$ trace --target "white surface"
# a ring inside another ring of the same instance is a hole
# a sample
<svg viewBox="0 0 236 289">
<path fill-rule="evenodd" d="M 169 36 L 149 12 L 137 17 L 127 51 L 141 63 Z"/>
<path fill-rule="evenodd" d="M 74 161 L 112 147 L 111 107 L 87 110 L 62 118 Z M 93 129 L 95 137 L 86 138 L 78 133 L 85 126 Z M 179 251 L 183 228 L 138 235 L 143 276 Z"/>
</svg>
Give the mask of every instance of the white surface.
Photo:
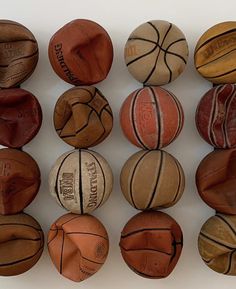
<svg viewBox="0 0 236 289">
<path fill-rule="evenodd" d="M 108 231 L 110 239 L 110 251 L 107 261 L 98 273 L 80 284 L 74 283 L 60 276 L 52 264 L 48 254 L 46 246 L 42 257 L 36 265 L 29 271 L 21 276 L 6 278 L 0 277 L 0 289 L 6 289 L 79 288 L 101 289 L 108 288 L 116 289 L 125 288 L 145 288 L 180 289 L 184 288 L 199 289 L 199 287 L 216 289 L 231 288 L 236 285 L 236 277 L 220 275 L 209 269 L 203 262 L 198 254 L 197 245 L 197 236 L 202 225 L 214 212 L 202 202 L 196 191 L 194 180 L 195 171 L 200 161 L 211 149 L 200 137 L 195 129 L 194 118 L 195 110 L 198 102 L 203 93 L 211 87 L 210 83 L 201 78 L 195 71 L 193 64 L 193 51 L 197 40 L 206 29 L 219 22 L 229 20 L 235 20 L 236 1 L 232 0 L 218 1 L 192 0 L 161 0 L 127 0 L 123 1 L 107 0 L 69 0 L 65 1 L 43 0 L 38 1 L 28 0 L 20 0 L 5 1 L 1 0 L 0 17 L 4 19 L 12 19 L 25 25 L 33 32 L 39 44 L 40 52 L 40 59 L 35 72 L 22 86 L 35 94 L 38 98 L 42 106 L 44 118 L 42 127 L 38 135 L 24 149 L 36 159 L 41 169 L 42 177 L 42 184 L 39 194 L 33 202 L 26 210 L 40 222 L 46 235 L 51 223 L 66 212 L 58 206 L 48 193 L 47 177 L 51 166 L 58 156 L 72 148 L 59 139 L 53 127 L 52 118 L 54 105 L 60 95 L 71 86 L 60 80 L 50 67 L 47 55 L 48 41 L 55 31 L 68 22 L 76 18 L 85 18 L 93 20 L 101 24 L 109 33 L 113 41 L 115 55 L 113 65 L 108 78 L 96 86 L 107 96 L 113 110 L 115 118 L 114 128 L 110 136 L 101 144 L 93 149 L 102 154 L 111 164 L 115 178 L 115 184 L 113 192 L 106 204 L 94 213 L 104 224 Z M 153 280 L 145 279 L 135 274 L 126 266 L 121 257 L 118 244 L 121 230 L 130 217 L 137 213 L 124 199 L 119 188 L 119 172 L 126 159 L 137 150 L 122 135 L 118 120 L 118 113 L 122 102 L 131 91 L 142 86 L 129 75 L 123 60 L 123 47 L 131 31 L 140 24 L 151 19 L 162 19 L 175 23 L 185 34 L 189 43 L 190 55 L 187 68 L 181 76 L 171 84 L 164 87 L 174 92 L 183 105 L 185 116 L 185 123 L 183 131 L 176 141 L 165 149 L 172 154 L 181 162 L 186 174 L 186 188 L 183 196 L 177 205 L 165 211 L 176 219 L 182 227 L 184 235 L 184 247 L 179 261 L 175 269 L 167 279 L 159 280 Z"/>
</svg>

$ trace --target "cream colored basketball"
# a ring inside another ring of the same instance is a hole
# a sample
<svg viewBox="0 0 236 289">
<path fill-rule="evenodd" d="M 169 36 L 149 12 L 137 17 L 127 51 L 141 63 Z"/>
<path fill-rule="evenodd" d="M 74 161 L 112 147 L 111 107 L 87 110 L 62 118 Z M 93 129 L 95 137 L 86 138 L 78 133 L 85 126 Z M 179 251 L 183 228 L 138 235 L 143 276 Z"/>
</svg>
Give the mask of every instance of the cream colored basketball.
<svg viewBox="0 0 236 289">
<path fill-rule="evenodd" d="M 102 205 L 108 198 L 112 190 L 113 182 L 113 177 L 111 169 L 106 160 L 100 155 L 94 151 L 82 149 L 73 150 L 64 154 L 58 158 L 51 171 L 49 177 L 49 184 L 50 192 L 60 205 L 71 212 L 79 214 L 89 213 Z"/>
</svg>

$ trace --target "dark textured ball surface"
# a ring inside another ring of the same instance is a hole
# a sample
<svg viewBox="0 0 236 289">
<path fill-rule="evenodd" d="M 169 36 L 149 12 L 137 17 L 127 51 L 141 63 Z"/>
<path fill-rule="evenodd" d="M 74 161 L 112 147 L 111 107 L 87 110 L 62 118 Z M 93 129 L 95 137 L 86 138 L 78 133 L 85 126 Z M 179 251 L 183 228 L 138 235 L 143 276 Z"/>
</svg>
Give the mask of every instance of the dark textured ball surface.
<svg viewBox="0 0 236 289">
<path fill-rule="evenodd" d="M 38 45 L 36 40 L 34 36 L 31 31 L 21 24 L 13 21 L 7 20 L 0 20 L 0 88 L 6 88 L 15 87 L 19 85 L 27 79 L 33 72 L 37 64 L 38 60 Z"/>
<path fill-rule="evenodd" d="M 11 214 L 15 214 L 22 211 L 26 207 L 30 204 L 35 197 L 38 192 L 41 180 L 40 175 L 40 171 L 38 166 L 34 159 L 28 154 L 19 150 L 11 149 L 5 148 L 7 149 L 0 149 L 0 214 L 6 215 Z"/>
<path fill-rule="evenodd" d="M 203 200 L 205 202 L 211 207 L 217 211 L 226 214 L 236 214 L 236 153 L 236 149 L 229 149 L 227 150 L 217 150 L 207 155 L 201 162 L 197 170 L 196 175 L 196 183 L 198 190 L 199 194 Z"/>
<path fill-rule="evenodd" d="M 0 144 L 8 147 L 15 148 L 19 148 L 23 146 L 29 142 L 35 137 L 39 130 L 41 126 L 42 120 L 42 114 L 41 107 L 36 97 L 31 93 L 23 89 L 17 88 L 8 89 L 0 90 Z"/>
<path fill-rule="evenodd" d="M 32 217 L 24 213 L 8 216 L 0 216 L 0 276 L 12 276 L 21 274 L 27 271 L 36 264 L 40 257 L 43 251 L 44 243 L 44 237 L 43 232 L 38 222 Z"/>
<path fill-rule="evenodd" d="M 107 137 L 111 131 L 113 124 L 113 116 L 112 111 L 107 100 L 98 89 L 92 86 L 81 86 L 70 89 L 61 95 L 56 104 L 54 111 L 54 125 L 59 137 L 67 143 L 77 148 L 86 148 L 97 145 Z"/>
<path fill-rule="evenodd" d="M 136 215 L 130 219 L 121 232 L 120 247 L 123 258 L 129 267 L 136 273 L 143 277 L 150 278 L 162 278 L 166 277 L 171 273 L 179 259 L 182 250 L 183 242 L 183 238 L 181 229 L 174 219 L 165 213 L 150 211 L 148 212 L 143 212 Z"/>
</svg>

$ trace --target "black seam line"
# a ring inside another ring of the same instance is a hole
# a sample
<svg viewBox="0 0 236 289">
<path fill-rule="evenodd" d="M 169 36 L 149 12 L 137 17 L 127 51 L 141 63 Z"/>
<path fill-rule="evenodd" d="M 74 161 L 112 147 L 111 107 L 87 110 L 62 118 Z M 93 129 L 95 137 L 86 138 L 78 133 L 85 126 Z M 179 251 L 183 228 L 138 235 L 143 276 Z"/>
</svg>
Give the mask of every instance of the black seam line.
<svg viewBox="0 0 236 289">
<path fill-rule="evenodd" d="M 223 222 L 229 226 L 231 230 L 234 234 L 235 236 L 236 234 L 236 232 L 230 223 L 221 216 L 217 214 L 215 216 L 222 220 Z"/>
<path fill-rule="evenodd" d="M 104 172 L 102 167 L 99 161 L 96 156 L 91 153 L 90 151 L 86 150 L 85 152 L 89 154 L 95 159 L 99 166 L 102 173 L 103 179 L 103 192 L 101 200 L 97 206 L 98 207 L 100 207 L 103 202 L 105 196 L 106 186 L 106 181 Z"/>
<path fill-rule="evenodd" d="M 140 271 L 139 271 L 135 268 L 132 266 L 128 264 L 128 265 L 133 271 L 142 276 L 145 276 L 149 278 L 163 278 L 167 276 L 157 275 L 149 275 Z"/>
<path fill-rule="evenodd" d="M 183 114 L 182 109 L 180 107 L 181 104 L 180 103 L 177 99 L 175 95 L 173 93 L 169 92 L 171 95 L 176 105 L 178 112 L 179 119 L 179 123 L 178 128 L 174 136 L 171 141 L 172 142 L 179 134 L 182 128 L 183 124 L 183 116 L 182 118 Z"/>
<path fill-rule="evenodd" d="M 106 107 L 110 107 L 108 103 L 103 109 L 104 110 L 111 116 L 112 119 L 113 117 L 113 116 L 112 112 L 107 109 Z"/>
<path fill-rule="evenodd" d="M 146 155 L 150 153 L 150 151 L 146 151 L 146 152 L 142 154 L 140 158 L 138 160 L 134 167 L 130 181 L 129 192 L 130 190 L 130 196 L 132 203 L 136 209 L 138 209 L 134 201 L 133 194 L 132 185 L 133 187 L 133 177 L 134 179 L 136 169 L 141 161 Z"/>
<path fill-rule="evenodd" d="M 82 215 L 84 213 L 83 204 L 83 189 L 82 184 L 83 186 L 82 181 L 82 173 L 81 168 L 82 170 L 81 166 L 82 168 L 81 164 L 82 160 L 81 150 L 79 148 L 79 188 L 80 204 L 80 210 Z"/>
<path fill-rule="evenodd" d="M 230 105 L 233 100 L 235 97 L 235 92 L 233 87 L 231 85 L 232 90 L 231 94 L 226 101 L 225 108 L 226 108 L 226 112 L 223 124 L 223 129 L 224 135 L 223 135 L 225 142 L 226 146 L 229 147 L 230 147 L 230 139 L 228 144 L 228 141 L 227 126 L 229 113 L 228 113 L 230 109 Z"/>
<path fill-rule="evenodd" d="M 121 249 L 127 252 L 132 251 L 152 251 L 162 253 L 166 255 L 171 256 L 172 254 L 170 253 L 155 249 L 149 248 L 143 248 L 133 249 L 135 248 L 127 249 L 125 248 L 120 244 Z"/>
<path fill-rule="evenodd" d="M 229 262 L 227 270 L 222 274 L 228 274 L 230 272 L 232 263 L 232 257 L 235 251 L 235 250 L 231 252 L 229 258 Z"/>
<path fill-rule="evenodd" d="M 175 44 L 179 42 L 185 41 L 186 43 L 186 39 L 185 38 L 181 38 L 179 39 L 174 41 L 167 46 L 166 50 L 163 50 L 167 53 L 165 54 L 171 54 L 176 56 L 182 59 L 185 64 L 187 64 L 187 62 L 184 57 L 174 52 L 170 51 L 169 50 L 170 47 Z"/>
<path fill-rule="evenodd" d="M 30 70 L 27 74 L 26 73 L 24 77 L 14 84 L 14 87 L 17 88 L 19 86 L 20 89 L 20 85 L 26 80 L 30 77 L 33 72 L 35 68 L 37 63 L 38 63 L 38 59 L 37 58 L 35 65 L 32 70 Z M 6 82 L 0 81 L 0 83 L 4 83 Z"/>
<path fill-rule="evenodd" d="M 64 232 L 63 230 L 62 243 L 61 249 L 60 264 L 60 274 L 62 274 L 63 260 L 63 256 L 64 242 Z"/>
<path fill-rule="evenodd" d="M 17 225 L 30 227 L 36 230 L 37 231 L 43 232 L 42 231 L 42 229 L 33 227 L 33 226 L 27 224 L 17 223 L 2 223 L 4 224 L 0 224 L 0 226 L 6 226 L 11 225 L 9 226 L 14 225 L 12 226 L 16 225 L 17 227 Z"/>
<path fill-rule="evenodd" d="M 161 50 L 160 49 L 156 57 L 156 59 L 154 65 L 146 79 L 145 78 L 144 83 L 148 82 L 148 81 L 151 77 L 156 68 L 156 67 L 158 60 L 158 59 L 160 55 Z M 165 40 L 168 34 L 172 27 L 172 25 L 173 24 L 169 23 L 170 25 L 166 32 L 160 45 L 161 46 L 163 46 Z M 157 27 L 156 30 L 158 30 Z"/>
<path fill-rule="evenodd" d="M 197 66 L 196 65 L 196 69 L 198 69 L 212 63 L 228 54 L 229 54 L 234 51 L 236 50 L 236 48 L 233 49 L 226 53 L 220 56 L 219 56 L 216 58 L 201 65 Z"/>
<path fill-rule="evenodd" d="M 65 161 L 74 151 L 72 151 L 72 152 L 65 156 L 65 157 L 62 161 L 58 169 L 56 178 L 55 187 L 54 187 L 56 194 L 58 200 L 62 207 L 65 208 L 63 204 L 60 199 L 58 187 L 58 182 L 59 174 L 63 164 Z"/>
<path fill-rule="evenodd" d="M 209 237 L 202 232 L 200 232 L 200 235 L 209 240 L 212 241 L 212 242 L 217 244 L 221 246 L 231 250 L 236 249 L 233 247 L 231 247 L 227 245 L 223 244 L 216 240 L 210 237 Z"/>
<path fill-rule="evenodd" d="M 132 60 L 126 64 L 128 66 L 133 63 L 146 56 L 150 54 L 155 51 L 158 46 L 156 44 L 156 46 L 146 53 Z"/>
<path fill-rule="evenodd" d="M 211 76 L 207 77 L 207 79 L 213 79 L 219 77 L 221 77 L 236 71 L 236 67 L 235 69 L 228 71 L 219 75 Z"/>
<path fill-rule="evenodd" d="M 79 266 L 79 270 L 84 274 L 89 276 L 93 275 L 93 274 L 84 270 Z M 83 278 L 82 280 L 84 280 Z"/>
<path fill-rule="evenodd" d="M 88 261 L 96 264 L 102 265 L 105 263 L 103 262 L 98 262 L 85 257 L 81 255 L 82 258 Z"/>
<path fill-rule="evenodd" d="M 81 131 L 89 125 L 89 121 L 91 116 L 91 114 L 95 111 L 91 110 L 87 118 L 87 122 L 80 128 L 74 133 L 76 134 L 71 135 L 73 134 L 69 135 L 63 135 L 62 137 L 61 133 L 63 132 L 60 133 L 60 137 L 63 138 L 71 137 L 75 136 L 74 137 Z"/>
<path fill-rule="evenodd" d="M 145 38 L 139 37 L 132 37 L 128 38 L 128 41 L 131 40 L 139 40 L 151 43 L 157 45 L 155 44 L 159 44 L 156 42 Z"/>
<path fill-rule="evenodd" d="M 213 122 L 214 117 L 216 109 L 217 99 L 219 93 L 219 89 L 220 91 L 222 87 L 221 86 L 217 86 L 219 87 L 216 87 L 213 93 L 213 97 L 212 102 L 214 101 L 213 105 L 213 109 L 211 118 L 209 120 L 210 128 L 212 128 Z M 213 133 L 212 129 L 210 129 L 210 132 L 209 137 L 212 144 L 215 144 Z"/>
<path fill-rule="evenodd" d="M 80 235 L 88 235 L 100 237 L 106 240 L 107 240 L 109 239 L 101 235 L 93 233 L 87 232 L 83 232 L 77 231 L 79 232 L 67 232 L 64 234 L 69 235 L 78 234 L 78 235 L 82 234 Z M 60 230 L 64 230 L 62 229 L 57 229 Z"/>
<path fill-rule="evenodd" d="M 51 240 L 47 242 L 47 246 L 48 245 L 56 238 L 58 234 L 58 230 L 56 230 L 56 233 Z M 53 230 L 49 229 L 52 231 L 55 231 Z"/>
<path fill-rule="evenodd" d="M 39 241 L 42 239 L 40 238 L 31 239 L 29 238 L 15 238 L 1 242 L 0 243 L 1 244 L 14 241 L 22 241 L 20 240 L 25 241 Z"/>
<path fill-rule="evenodd" d="M 1 65 L 0 63 L 0 67 L 5 68 L 5 67 L 9 67 L 9 65 L 10 65 L 16 61 L 23 59 L 31 58 L 32 57 L 38 54 L 38 49 L 33 53 L 31 54 L 26 56 L 13 59 L 12 60 L 8 65 Z"/>
<path fill-rule="evenodd" d="M 217 35 L 211 38 L 210 38 L 200 45 L 197 49 L 194 54 L 196 54 L 200 49 L 201 48 L 206 45 L 206 44 L 219 37 L 220 37 L 229 33 L 236 32 L 236 28 L 232 29 L 231 29 Z"/>
<path fill-rule="evenodd" d="M 169 84 L 172 80 L 172 71 L 169 66 L 167 62 L 166 56 L 167 54 L 165 51 L 164 56 L 164 62 L 169 72 L 169 77 L 168 82 Z"/>
<path fill-rule="evenodd" d="M 0 40 L 0 44 L 16 42 L 20 42 L 25 41 L 23 42 L 29 41 L 35 43 L 37 43 L 36 40 L 30 39 L 13 39 L 15 40 L 1 41 Z"/>
<path fill-rule="evenodd" d="M 178 173 L 178 184 L 176 192 L 174 197 L 172 201 L 173 202 L 175 202 L 179 194 L 180 188 L 181 182 L 182 184 L 182 179 L 181 175 L 178 161 L 175 159 L 174 158 L 174 162 L 176 166 Z"/>
<path fill-rule="evenodd" d="M 161 175 L 163 160 L 163 151 L 160 151 L 160 159 L 158 172 L 154 188 L 149 202 L 147 206 L 147 209 L 149 209 L 151 205 L 153 200 L 156 193 L 157 185 L 158 187 L 160 177 Z"/>
<path fill-rule="evenodd" d="M 6 263 L 1 264 L 0 262 L 0 267 L 9 266 L 17 264 L 21 262 L 23 262 L 30 259 L 34 257 L 43 249 L 43 244 L 37 251 L 37 252 L 30 256 L 19 260 L 7 263 Z"/>
<path fill-rule="evenodd" d="M 169 231 L 172 229 L 168 228 L 145 228 L 143 229 L 135 230 L 129 233 L 121 235 L 121 238 L 125 238 L 135 234 L 147 231 Z"/>
<path fill-rule="evenodd" d="M 138 131 L 136 127 L 135 120 L 135 105 L 138 95 L 142 90 L 143 89 L 139 89 L 134 96 L 133 99 L 131 106 L 131 115 L 132 115 L 131 119 L 132 125 L 134 132 L 136 138 L 139 143 L 144 149 L 148 149 L 148 148 L 145 144 L 141 139 L 138 133 Z"/>
<path fill-rule="evenodd" d="M 150 90 L 153 97 L 154 103 L 155 101 L 155 105 L 157 116 L 157 120 L 158 132 L 158 136 L 156 148 L 157 149 L 159 148 L 161 140 L 161 130 L 162 122 L 159 106 L 159 104 L 157 100 L 156 95 L 152 87 L 149 87 Z"/>
</svg>

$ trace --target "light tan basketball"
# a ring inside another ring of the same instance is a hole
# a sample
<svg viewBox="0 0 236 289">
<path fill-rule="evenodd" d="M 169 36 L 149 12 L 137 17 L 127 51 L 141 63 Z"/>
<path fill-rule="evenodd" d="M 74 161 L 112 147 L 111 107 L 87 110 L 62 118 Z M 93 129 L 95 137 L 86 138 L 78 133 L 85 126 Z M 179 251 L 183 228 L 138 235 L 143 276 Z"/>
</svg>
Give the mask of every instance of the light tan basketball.
<svg viewBox="0 0 236 289">
<path fill-rule="evenodd" d="M 106 160 L 99 154 L 91 150 L 80 149 L 67 152 L 58 158 L 51 171 L 49 177 L 49 186 L 50 192 L 56 199 L 61 206 L 73 213 L 82 214 L 91 212 L 102 205 L 108 198 L 112 190 L 113 182 L 113 177 L 111 169 Z"/>
<path fill-rule="evenodd" d="M 198 240 L 198 244 L 199 252 L 202 258 L 206 265 L 216 272 L 221 273 L 228 275 L 236 275 L 236 215 L 226 215 L 217 213 L 216 215 L 208 219 L 204 224 L 201 229 Z"/>
<path fill-rule="evenodd" d="M 121 189 L 125 197 L 130 204 L 137 209 L 143 210 L 164 208 L 172 206 L 179 200 L 183 192 L 185 184 L 185 180 L 184 173 L 180 164 L 175 158 L 166 152 L 161 150 L 155 150 L 149 151 L 141 150 L 130 157 L 123 166 L 120 177 Z"/>
<path fill-rule="evenodd" d="M 145 85 L 161 85 L 166 84 L 176 79 L 183 71 L 186 65 L 188 57 L 188 46 L 183 32 L 175 25 L 167 21 L 159 20 L 153 20 L 142 24 L 135 29 L 128 38 L 125 48 L 124 58 L 129 71 L 134 78 Z"/>
</svg>

